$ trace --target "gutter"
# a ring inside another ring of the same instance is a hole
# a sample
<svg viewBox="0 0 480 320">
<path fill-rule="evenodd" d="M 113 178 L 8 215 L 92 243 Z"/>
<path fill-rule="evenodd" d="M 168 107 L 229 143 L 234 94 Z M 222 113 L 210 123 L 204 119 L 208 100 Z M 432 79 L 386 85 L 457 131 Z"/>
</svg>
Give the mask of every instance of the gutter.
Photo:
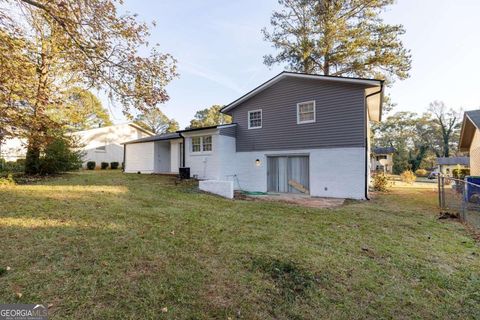
<svg viewBox="0 0 480 320">
<path fill-rule="evenodd" d="M 365 138 L 365 191 L 364 189 L 365 194 L 365 198 L 366 200 L 370 200 L 369 196 L 368 195 L 368 181 L 370 167 L 369 169 L 368 165 L 368 156 L 369 158 L 368 149 L 368 134 L 367 129 L 368 125 L 368 115 L 367 117 L 368 110 L 367 99 L 372 96 L 379 94 L 381 94 L 380 100 L 380 104 L 382 104 L 383 99 L 383 95 L 384 81 L 382 80 L 380 84 L 380 88 L 379 91 L 374 92 L 365 96 L 365 127 L 364 125 L 365 131 L 364 130 Z M 380 105 L 379 115 L 379 119 L 381 119 L 381 113 L 382 109 Z"/>
</svg>

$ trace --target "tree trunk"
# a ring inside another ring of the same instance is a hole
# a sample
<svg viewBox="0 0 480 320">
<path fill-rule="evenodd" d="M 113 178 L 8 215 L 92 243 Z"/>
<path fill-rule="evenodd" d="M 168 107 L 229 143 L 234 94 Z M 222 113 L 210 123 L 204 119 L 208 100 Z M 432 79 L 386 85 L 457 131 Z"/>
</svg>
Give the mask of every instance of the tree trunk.
<svg viewBox="0 0 480 320">
<path fill-rule="evenodd" d="M 26 174 L 40 174 L 40 155 L 42 143 L 43 143 L 47 133 L 43 121 L 45 121 L 45 111 L 48 100 L 48 91 L 49 59 L 49 45 L 48 40 L 42 39 L 39 65 L 37 69 L 38 82 L 32 118 L 26 156 L 25 169 Z"/>
<path fill-rule="evenodd" d="M 26 156 L 25 167 L 25 173 L 31 175 L 38 174 L 40 171 L 40 148 L 35 138 L 30 138 L 28 144 Z"/>
</svg>

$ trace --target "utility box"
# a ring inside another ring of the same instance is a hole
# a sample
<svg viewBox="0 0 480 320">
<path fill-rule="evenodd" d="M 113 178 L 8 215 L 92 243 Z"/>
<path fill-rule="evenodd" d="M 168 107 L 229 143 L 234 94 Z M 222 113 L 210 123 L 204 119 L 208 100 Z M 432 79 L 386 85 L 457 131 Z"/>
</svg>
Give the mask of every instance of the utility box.
<svg viewBox="0 0 480 320">
<path fill-rule="evenodd" d="M 179 170 L 179 175 L 180 179 L 190 179 L 190 168 L 188 167 L 180 167 Z"/>
</svg>

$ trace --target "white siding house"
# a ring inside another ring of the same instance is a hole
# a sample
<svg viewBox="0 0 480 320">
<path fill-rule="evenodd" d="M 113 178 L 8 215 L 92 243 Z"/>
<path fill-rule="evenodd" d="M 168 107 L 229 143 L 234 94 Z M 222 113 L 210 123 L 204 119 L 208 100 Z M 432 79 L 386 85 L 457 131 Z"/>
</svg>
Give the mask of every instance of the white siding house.
<svg viewBox="0 0 480 320">
<path fill-rule="evenodd" d="M 135 139 L 152 136 L 153 133 L 141 127 L 134 123 L 126 123 L 70 133 L 79 144 L 83 154 L 83 165 L 85 168 L 87 161 L 95 161 L 97 166 L 102 162 L 119 162 L 120 165 L 123 160 L 123 147 L 122 143 L 128 141 Z M 0 157 L 4 158 L 8 161 L 14 161 L 17 159 L 25 158 L 26 152 L 26 139 L 12 138 L 5 141 L 0 147 Z"/>
<path fill-rule="evenodd" d="M 123 161 L 123 148 L 122 143 L 135 139 L 152 136 L 153 133 L 133 123 L 125 123 L 82 131 L 74 132 L 72 135 L 77 138 L 84 153 L 83 160 L 85 166 L 88 161 L 95 161 L 98 167 L 101 162 L 118 162 L 121 164 Z"/>
</svg>

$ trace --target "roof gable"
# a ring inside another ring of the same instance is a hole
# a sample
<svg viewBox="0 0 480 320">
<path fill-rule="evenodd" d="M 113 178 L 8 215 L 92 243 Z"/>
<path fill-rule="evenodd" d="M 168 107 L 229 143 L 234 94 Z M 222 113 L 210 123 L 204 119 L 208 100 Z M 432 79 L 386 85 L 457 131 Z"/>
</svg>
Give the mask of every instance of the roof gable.
<svg viewBox="0 0 480 320">
<path fill-rule="evenodd" d="M 373 109 L 376 104 L 377 110 L 372 112 L 369 111 L 371 120 L 380 120 L 381 115 L 381 107 L 383 91 L 383 80 L 358 78 L 342 77 L 319 75 L 289 72 L 282 72 L 234 101 L 222 108 L 221 112 L 225 113 L 231 110 L 247 100 L 282 80 L 286 78 L 293 78 L 308 79 L 342 83 L 354 84 L 361 85 L 369 89 L 367 97 L 367 102 L 369 109 Z M 374 96 L 380 97 L 375 100 Z M 380 88 L 380 90 L 376 90 L 375 88 Z"/>
<path fill-rule="evenodd" d="M 460 151 L 468 151 L 470 147 L 472 141 L 476 130 L 480 130 L 480 110 L 475 110 L 471 111 L 465 111 L 460 136 L 459 147 Z"/>
</svg>

